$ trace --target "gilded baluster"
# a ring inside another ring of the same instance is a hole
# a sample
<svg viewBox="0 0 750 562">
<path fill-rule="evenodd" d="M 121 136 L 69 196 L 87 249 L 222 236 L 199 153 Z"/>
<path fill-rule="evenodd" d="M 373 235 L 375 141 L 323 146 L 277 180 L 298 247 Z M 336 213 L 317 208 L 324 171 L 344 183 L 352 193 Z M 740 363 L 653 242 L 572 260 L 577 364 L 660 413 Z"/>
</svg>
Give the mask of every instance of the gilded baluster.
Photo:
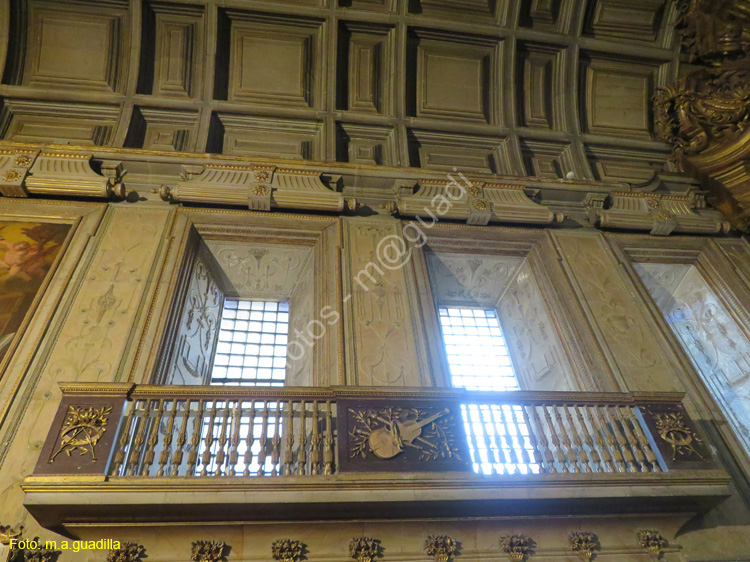
<svg viewBox="0 0 750 562">
<path fill-rule="evenodd" d="M 608 449 L 604 442 L 602 441 L 600 431 L 607 431 L 602 428 L 601 422 L 596 414 L 596 406 L 584 406 L 584 412 L 591 428 L 597 454 L 600 460 L 601 466 L 608 472 L 612 472 L 615 470 L 612 463 L 612 458 Z"/>
<path fill-rule="evenodd" d="M 268 407 L 269 405 L 267 400 L 263 400 L 262 420 L 261 435 L 259 440 L 260 444 L 259 459 L 259 469 L 257 473 L 258 476 L 265 476 L 265 467 L 267 455 L 266 445 L 267 447 L 268 421 L 269 414 Z"/>
<path fill-rule="evenodd" d="M 160 399 L 157 403 L 157 410 L 156 419 L 149 429 L 149 435 L 144 461 L 141 467 L 140 475 L 148 475 L 151 466 L 155 459 L 155 449 L 158 442 L 158 433 L 163 414 L 164 399 Z"/>
<path fill-rule="evenodd" d="M 615 431 L 610 422 L 608 422 L 606 414 L 605 406 L 599 406 L 593 410 L 600 422 L 600 424 L 605 434 L 607 444 L 612 456 L 615 466 L 619 472 L 626 472 L 627 470 L 624 460 L 615 440 Z"/>
<path fill-rule="evenodd" d="M 583 444 L 588 450 L 587 456 L 589 460 L 587 472 L 601 472 L 601 458 L 595 444 L 591 429 L 586 422 L 586 406 L 576 405 L 578 406 L 572 406 L 575 410 L 577 420 L 581 431 Z"/>
<path fill-rule="evenodd" d="M 580 432 L 575 424 L 572 416 L 570 410 L 576 406 L 567 405 L 563 407 L 566 413 L 566 416 L 570 430 L 572 434 L 573 443 L 577 449 L 580 460 L 580 463 L 585 472 L 589 473 L 593 470 L 590 465 L 590 460 L 581 440 L 580 433 L 586 434 L 585 428 Z M 580 423 L 580 420 L 577 409 L 574 410 Z"/>
<path fill-rule="evenodd" d="M 625 407 L 626 411 L 634 428 L 636 436 L 639 442 L 647 460 L 651 467 L 651 472 L 660 472 L 661 470 L 657 459 L 652 450 L 647 438 L 642 429 L 640 422 L 636 416 L 633 407 Z"/>
<path fill-rule="evenodd" d="M 272 450 L 271 454 L 272 462 L 272 469 L 271 476 L 279 476 L 280 449 L 281 441 L 280 433 L 281 421 L 281 402 L 277 401 L 274 419 L 274 432 L 272 440 Z"/>
<path fill-rule="evenodd" d="M 224 463 L 226 456 L 225 448 L 228 438 L 229 405 L 229 400 L 225 400 L 222 415 L 222 420 L 218 443 L 219 446 L 215 458 L 216 469 L 215 474 L 217 476 L 221 476 L 225 474 Z"/>
<path fill-rule="evenodd" d="M 567 457 L 569 463 L 575 473 L 579 473 L 580 471 L 576 454 L 566 428 L 565 423 L 560 412 L 560 407 L 566 408 L 562 406 L 555 405 L 553 407 L 561 438 Z"/>
<path fill-rule="evenodd" d="M 541 470 L 545 472 L 556 472 L 554 464 L 554 457 L 550 449 L 539 418 L 536 405 L 532 404 L 527 407 L 528 417 L 530 421 L 531 429 L 530 434 L 532 437 L 532 444 L 534 448 L 535 461 L 539 464 Z"/>
<path fill-rule="evenodd" d="M 549 412 L 550 405 L 543 404 L 542 407 L 549 432 L 550 437 L 555 449 L 555 457 L 562 468 L 561 472 L 568 473 L 569 471 L 566 463 L 566 459 L 564 454 L 553 422 Z"/>
<path fill-rule="evenodd" d="M 181 428 L 176 443 L 176 447 L 172 461 L 172 467 L 171 476 L 178 476 L 179 467 L 183 459 L 183 450 L 186 440 L 186 434 L 190 411 L 191 409 L 191 402 L 188 398 L 183 414 Z M 174 403 L 175 411 L 178 407 L 178 400 L 176 398 Z"/>
<path fill-rule="evenodd" d="M 306 446 L 307 442 L 306 429 L 306 405 L 304 400 L 301 401 L 300 418 L 300 433 L 297 458 L 297 475 L 304 475 L 306 471 Z"/>
<path fill-rule="evenodd" d="M 164 476 L 164 469 L 168 462 L 171 455 L 171 446 L 173 438 L 172 434 L 173 430 L 176 413 L 177 399 L 171 400 L 172 406 L 168 419 L 164 437 L 162 444 L 162 450 L 159 457 L 157 476 Z"/>
<path fill-rule="evenodd" d="M 286 431 L 287 435 L 285 452 L 284 453 L 284 475 L 292 475 L 293 452 L 292 448 L 294 443 L 293 432 L 293 401 L 287 401 L 287 426 Z"/>
<path fill-rule="evenodd" d="M 236 468 L 239 461 L 239 453 L 238 449 L 240 441 L 240 426 L 242 410 L 241 402 L 239 401 L 233 402 L 232 427 L 232 435 L 230 443 L 229 468 L 228 475 L 232 477 L 236 476 Z"/>
<path fill-rule="evenodd" d="M 622 452 L 627 468 L 631 471 L 636 472 L 638 471 L 636 466 L 634 456 L 628 447 L 628 443 L 620 428 L 617 417 L 613 413 L 610 406 L 604 407 L 604 409 L 613 429 L 616 440 Z"/>
<path fill-rule="evenodd" d="M 330 400 L 326 402 L 326 425 L 323 440 L 323 452 L 324 474 L 329 475 L 333 474 L 334 469 L 333 460 L 333 449 L 334 441 L 332 427 L 332 409 L 331 402 Z"/>
<path fill-rule="evenodd" d="M 144 442 L 144 435 L 145 429 L 148 424 L 149 413 L 150 409 L 150 400 L 143 400 L 143 404 L 145 405 L 138 429 L 131 448 L 128 462 L 129 472 L 130 475 L 135 475 L 138 471 L 137 469 L 138 459 L 141 453 L 141 448 Z M 138 423 L 138 416 L 136 411 L 136 423 Z"/>
<path fill-rule="evenodd" d="M 311 420 L 312 426 L 312 432 L 310 442 L 310 459 L 311 467 L 310 472 L 312 475 L 316 475 L 320 473 L 320 452 L 319 448 L 320 444 L 319 421 L 318 401 L 314 400 L 312 404 L 312 416 Z"/>
<path fill-rule="evenodd" d="M 248 432 L 246 438 L 246 448 L 243 459 L 245 467 L 243 471 L 243 476 L 247 477 L 250 476 L 250 466 L 252 462 L 253 453 L 252 452 L 252 448 L 254 441 L 255 413 L 255 402 L 253 401 L 250 409 L 248 427 Z"/>
<path fill-rule="evenodd" d="M 128 411 L 120 438 L 119 445 L 114 459 L 113 466 L 112 475 L 117 476 L 125 476 L 127 473 L 127 465 L 125 455 L 125 451 L 130 438 L 131 426 L 136 405 L 130 401 Z"/>
<path fill-rule="evenodd" d="M 635 458 L 642 472 L 649 472 L 650 468 L 643 450 L 642 451 L 641 443 L 635 434 L 635 430 L 631 429 L 631 419 L 629 413 L 631 407 L 625 406 L 614 407 L 614 410 L 621 421 L 626 440 L 627 440 L 635 456 Z"/>
<path fill-rule="evenodd" d="M 214 427 L 217 415 L 217 401 L 213 400 L 210 415 L 208 431 L 206 435 L 204 451 L 203 450 L 202 460 L 203 468 L 201 472 L 201 476 L 208 476 L 208 468 L 211 462 L 212 455 L 211 448 L 214 442 Z"/>
<path fill-rule="evenodd" d="M 191 440 L 191 449 L 188 456 L 188 474 L 196 475 L 198 463 L 198 452 L 201 440 L 204 409 L 204 399 L 199 400 L 198 410 L 193 425 L 193 432 Z"/>
</svg>

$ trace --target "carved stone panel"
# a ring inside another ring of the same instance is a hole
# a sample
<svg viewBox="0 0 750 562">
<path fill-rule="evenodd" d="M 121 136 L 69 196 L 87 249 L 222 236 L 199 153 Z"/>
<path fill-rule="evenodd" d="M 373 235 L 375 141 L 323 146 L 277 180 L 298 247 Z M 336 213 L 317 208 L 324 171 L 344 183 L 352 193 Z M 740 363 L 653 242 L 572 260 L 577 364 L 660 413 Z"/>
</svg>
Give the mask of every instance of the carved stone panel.
<svg viewBox="0 0 750 562">
<path fill-rule="evenodd" d="M 554 235 L 566 269 L 577 289 L 579 301 L 587 314 L 601 345 L 607 350 L 608 360 L 615 372 L 619 371 L 624 390 L 663 391 L 683 390 L 679 377 L 669 355 L 665 354 L 666 343 L 649 321 L 643 304 L 636 295 L 635 290 L 624 276 L 600 235 L 588 232 L 559 232 Z"/>
<path fill-rule="evenodd" d="M 206 385 L 210 381 L 216 338 L 218 334 L 223 296 L 210 265 L 211 261 L 207 255 L 208 251 L 202 245 L 195 258 L 178 326 L 178 331 L 171 351 L 172 359 L 164 378 L 166 384 L 179 385 Z"/>
<path fill-rule="evenodd" d="M 636 263 L 635 267 L 646 287 L 701 376 L 714 398 L 719 404 L 745 449 L 750 453 L 750 340 L 694 265 L 686 264 Z"/>
<path fill-rule="evenodd" d="M 339 472 L 456 471 L 471 470 L 469 462 L 470 457 L 459 404 L 454 402 L 370 400 L 338 400 L 338 428 Z"/>
<path fill-rule="evenodd" d="M 424 370 L 422 345 L 415 333 L 417 328 L 412 310 L 415 293 L 410 290 L 405 271 L 409 266 L 410 256 L 407 249 L 402 263 L 399 256 L 406 247 L 406 242 L 400 235 L 399 223 L 391 220 L 371 221 L 346 221 L 345 237 L 346 251 L 345 278 L 351 280 L 342 301 L 348 306 L 352 350 L 347 354 L 351 358 L 347 383 L 365 386 L 427 386 L 428 376 Z"/>
</svg>

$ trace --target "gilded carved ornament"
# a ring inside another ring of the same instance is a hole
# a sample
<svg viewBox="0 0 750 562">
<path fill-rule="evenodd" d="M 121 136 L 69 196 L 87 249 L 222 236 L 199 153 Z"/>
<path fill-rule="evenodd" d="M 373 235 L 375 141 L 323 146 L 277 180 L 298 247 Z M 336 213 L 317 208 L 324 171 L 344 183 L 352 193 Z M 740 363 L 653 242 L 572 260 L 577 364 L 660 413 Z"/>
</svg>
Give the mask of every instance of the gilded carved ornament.
<svg viewBox="0 0 750 562">
<path fill-rule="evenodd" d="M 96 462 L 96 446 L 104 434 L 112 411 L 112 407 L 95 407 L 85 408 L 71 405 L 60 432 L 60 443 L 56 451 L 47 462 L 53 463 L 57 456 L 64 452 L 69 456 L 76 450 L 82 455 L 91 454 L 92 462 Z"/>
<path fill-rule="evenodd" d="M 0 544 L 1 544 L 6 546 L 10 544 L 10 539 L 18 539 L 22 535 L 24 527 L 21 525 L 16 528 L 12 527 L 13 526 L 0 525 Z"/>
<path fill-rule="evenodd" d="M 667 544 L 667 542 L 658 531 L 651 529 L 647 530 L 640 530 L 638 533 L 639 544 L 644 548 L 655 558 L 659 559 L 662 555 L 663 549 Z"/>
<path fill-rule="evenodd" d="M 108 554 L 107 558 L 107 562 L 141 562 L 146 553 L 145 546 L 130 542 L 124 542 L 119 549 L 111 549 Z"/>
<path fill-rule="evenodd" d="M 460 543 L 449 536 L 445 535 L 432 535 L 426 538 L 424 547 L 425 553 L 429 556 L 434 558 L 435 562 L 449 562 L 460 550 Z"/>
<path fill-rule="evenodd" d="M 501 537 L 500 542 L 501 550 L 508 555 L 509 562 L 524 562 L 532 554 L 535 543 L 532 539 L 522 534 L 514 534 Z"/>
<path fill-rule="evenodd" d="M 569 541 L 572 551 L 576 552 L 583 561 L 587 562 L 591 561 L 594 556 L 596 551 L 600 550 L 599 542 L 597 537 L 594 533 L 581 531 L 578 531 L 569 533 Z"/>
<path fill-rule="evenodd" d="M 665 413 L 654 413 L 655 424 L 659 437 L 670 445 L 672 449 L 672 460 L 676 460 L 677 455 L 681 456 L 694 454 L 702 460 L 706 459 L 694 448 L 694 443 L 701 443 L 700 437 L 693 432 L 686 424 L 682 413 L 678 412 L 667 412 Z"/>
<path fill-rule="evenodd" d="M 298 562 L 304 559 L 304 554 L 306 546 L 305 544 L 298 540 L 290 539 L 277 539 L 272 544 L 272 557 L 278 562 Z"/>
<path fill-rule="evenodd" d="M 191 560 L 194 562 L 221 562 L 225 560 L 230 548 L 224 541 L 215 541 L 201 540 L 192 543 L 191 556 Z"/>
<path fill-rule="evenodd" d="M 382 548 L 380 540 L 369 537 L 354 537 L 349 544 L 349 549 L 350 557 L 359 562 L 371 562 L 381 556 Z"/>
<path fill-rule="evenodd" d="M 24 562 L 55 562 L 62 552 L 54 550 L 40 547 L 35 549 L 27 549 L 23 551 L 23 558 Z"/>
</svg>

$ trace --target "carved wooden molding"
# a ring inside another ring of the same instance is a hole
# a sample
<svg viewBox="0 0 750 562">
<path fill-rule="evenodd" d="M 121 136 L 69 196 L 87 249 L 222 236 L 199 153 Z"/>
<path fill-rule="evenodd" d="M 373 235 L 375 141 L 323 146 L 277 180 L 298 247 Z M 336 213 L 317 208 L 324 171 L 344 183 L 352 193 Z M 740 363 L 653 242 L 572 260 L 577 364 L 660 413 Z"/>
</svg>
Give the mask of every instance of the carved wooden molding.
<svg viewBox="0 0 750 562">
<path fill-rule="evenodd" d="M 344 210 L 345 203 L 343 195 L 330 188 L 323 182 L 321 173 L 305 170 L 278 168 L 274 166 L 253 166 L 222 164 L 207 164 L 203 166 L 183 166 L 182 181 L 161 186 L 160 194 L 163 200 L 174 202 L 207 203 L 245 206 L 251 210 L 270 211 L 272 207 L 337 212 Z"/>
<path fill-rule="evenodd" d="M 491 222 L 538 224 L 549 224 L 562 221 L 566 217 L 561 213 L 555 213 L 545 206 L 535 203 L 525 194 L 524 186 L 464 181 L 454 180 L 421 180 L 415 190 L 409 186 L 400 188 L 397 197 L 398 210 L 402 216 L 417 217 L 429 222 L 443 218 L 464 220 L 470 225 L 486 225 Z"/>
<path fill-rule="evenodd" d="M 92 197 L 116 200 L 124 199 L 127 193 L 122 178 L 122 168 L 118 162 L 105 162 L 102 166 L 102 174 L 97 173 L 91 166 L 93 154 L 84 152 L 60 152 L 20 149 L 1 149 L 0 154 L 0 194 L 11 197 L 27 197 L 34 195 L 73 197 Z"/>
<path fill-rule="evenodd" d="M 729 222 L 719 220 L 714 216 L 703 216 L 700 210 L 706 206 L 703 196 L 695 193 L 686 196 L 633 192 L 614 192 L 607 197 L 589 197 L 587 204 L 590 220 L 600 228 L 617 228 L 647 231 L 651 234 L 664 236 L 676 232 L 682 233 L 717 234 L 730 231 Z"/>
</svg>

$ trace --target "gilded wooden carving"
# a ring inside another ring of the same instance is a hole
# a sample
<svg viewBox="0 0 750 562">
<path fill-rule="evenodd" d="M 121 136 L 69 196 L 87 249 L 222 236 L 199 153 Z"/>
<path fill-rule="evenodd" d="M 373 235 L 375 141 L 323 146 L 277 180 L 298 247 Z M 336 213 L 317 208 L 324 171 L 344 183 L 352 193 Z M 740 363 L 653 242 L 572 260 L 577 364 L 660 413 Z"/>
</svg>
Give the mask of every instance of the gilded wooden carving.
<svg viewBox="0 0 750 562">
<path fill-rule="evenodd" d="M 686 425 L 682 412 L 667 412 L 665 413 L 653 413 L 659 437 L 670 445 L 672 450 L 672 454 L 671 459 L 676 461 L 677 455 L 694 455 L 698 457 L 702 460 L 705 460 L 704 456 L 695 448 L 696 444 L 701 443 L 701 439 Z"/>
<path fill-rule="evenodd" d="M 460 552 L 460 543 L 449 536 L 445 535 L 432 535 L 426 538 L 424 546 L 425 553 L 429 556 L 433 558 L 435 562 L 448 562 Z"/>
<path fill-rule="evenodd" d="M 663 547 L 667 545 L 666 539 L 657 531 L 652 529 L 640 530 L 638 533 L 639 544 L 649 552 L 654 557 L 658 559 L 662 556 Z"/>
<path fill-rule="evenodd" d="M 106 431 L 109 418 L 112 412 L 112 407 L 84 408 L 71 405 L 63 425 L 60 431 L 60 439 L 58 447 L 48 462 L 52 463 L 59 454 L 65 452 L 69 457 L 76 449 L 82 456 L 88 454 L 92 455 L 92 462 L 96 462 L 96 446 Z"/>
<path fill-rule="evenodd" d="M 230 548 L 225 542 L 221 541 L 200 540 L 192 543 L 191 556 L 191 560 L 194 562 L 221 562 L 225 560 Z"/>
<path fill-rule="evenodd" d="M 500 542 L 501 550 L 508 555 L 509 562 L 524 562 L 533 552 L 533 548 L 535 545 L 535 541 L 523 534 L 513 534 L 501 537 Z"/>
<path fill-rule="evenodd" d="M 120 548 L 110 550 L 107 557 L 107 562 L 141 562 L 145 555 L 146 551 L 144 546 L 136 543 L 128 542 L 124 542 Z"/>
<path fill-rule="evenodd" d="M 349 544 L 349 549 L 350 557 L 359 562 L 371 562 L 381 556 L 383 550 L 379 539 L 375 539 L 371 537 L 354 537 Z"/>
<path fill-rule="evenodd" d="M 272 557 L 279 562 L 298 562 L 304 559 L 304 556 L 306 545 L 299 540 L 291 539 L 277 539 L 272 544 Z"/>
<path fill-rule="evenodd" d="M 596 551 L 600 550 L 598 538 L 594 533 L 588 532 L 571 532 L 568 537 L 570 545 L 572 551 L 576 552 L 584 562 L 589 562 L 595 555 Z"/>
</svg>

